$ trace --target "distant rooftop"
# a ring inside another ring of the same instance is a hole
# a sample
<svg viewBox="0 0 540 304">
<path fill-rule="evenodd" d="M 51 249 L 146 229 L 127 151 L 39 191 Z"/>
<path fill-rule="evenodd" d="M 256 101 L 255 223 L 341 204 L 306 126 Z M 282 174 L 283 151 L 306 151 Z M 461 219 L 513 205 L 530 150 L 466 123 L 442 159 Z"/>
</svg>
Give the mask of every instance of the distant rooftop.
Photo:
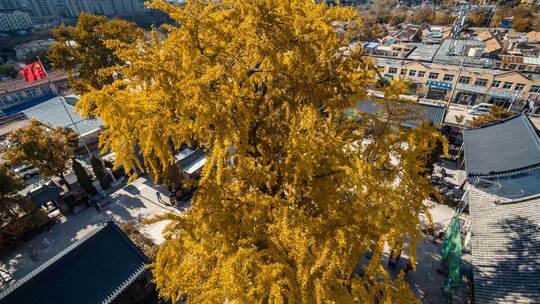
<svg viewBox="0 0 540 304">
<path fill-rule="evenodd" d="M 485 43 L 481 41 L 467 40 L 457 40 L 454 52 L 455 55 L 450 55 L 449 52 L 450 44 L 451 40 L 444 40 L 439 49 L 433 58 L 433 62 L 447 64 L 460 65 L 464 56 L 464 65 L 469 66 L 476 66 L 495 67 L 494 63 L 489 59 L 484 58 L 472 57 L 467 56 L 468 49 L 473 48 L 485 48 Z"/>
<path fill-rule="evenodd" d="M 418 43 L 420 44 L 417 44 L 415 49 L 407 56 L 407 59 L 423 61 L 432 61 L 434 57 L 438 51 L 441 45 L 439 44 L 424 44 Z"/>
<path fill-rule="evenodd" d="M 29 122 L 28 118 L 22 113 L 17 114 L 9 116 L 1 117 L 0 120 L 0 140 L 7 135 L 21 127 L 25 127 L 28 126 Z"/>
<path fill-rule="evenodd" d="M 56 43 L 57 42 L 53 39 L 43 39 L 41 40 L 35 40 L 20 44 L 14 47 L 14 49 L 28 48 L 39 47 L 48 47 Z"/>
</svg>

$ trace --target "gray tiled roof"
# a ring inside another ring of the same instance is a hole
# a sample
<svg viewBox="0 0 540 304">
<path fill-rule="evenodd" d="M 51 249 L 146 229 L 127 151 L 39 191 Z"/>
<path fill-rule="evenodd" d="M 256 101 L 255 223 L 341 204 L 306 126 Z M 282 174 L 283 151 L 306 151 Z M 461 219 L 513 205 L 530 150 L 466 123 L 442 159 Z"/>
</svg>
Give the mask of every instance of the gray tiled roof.
<svg viewBox="0 0 540 304">
<path fill-rule="evenodd" d="M 58 303 L 67 304 L 75 303 L 80 304 L 110 303 L 135 280 L 142 275 L 149 260 L 114 223 L 109 222 L 70 246 L 53 258 L 17 282 L 0 293 L 0 304 L 54 304 Z"/>
<path fill-rule="evenodd" d="M 475 186 L 471 186 L 469 190 L 469 198 L 472 233 L 471 244 L 474 281 L 474 295 L 476 303 L 538 303 L 540 299 L 540 197 L 513 202 L 493 195 Z"/>
<path fill-rule="evenodd" d="M 415 115 L 411 114 L 410 120 L 402 123 L 402 126 L 410 128 L 413 128 L 421 124 L 421 122 L 432 122 L 435 126 L 440 127 L 443 123 L 446 111 L 444 106 L 422 103 L 418 103 L 414 105 L 411 105 L 410 109 Z M 366 113 L 370 113 L 374 114 L 379 112 L 383 107 L 381 104 L 377 104 L 373 102 L 369 101 L 358 101 L 358 107 L 359 111 Z M 350 113 L 352 111 L 346 111 L 346 113 Z"/>
<path fill-rule="evenodd" d="M 465 156 L 465 168 L 468 176 L 483 175 L 491 175 L 497 173 L 522 169 L 540 164 L 540 138 L 536 129 L 525 115 L 518 115 L 500 122 L 474 129 L 468 129 L 463 131 L 463 136 Z"/>
</svg>

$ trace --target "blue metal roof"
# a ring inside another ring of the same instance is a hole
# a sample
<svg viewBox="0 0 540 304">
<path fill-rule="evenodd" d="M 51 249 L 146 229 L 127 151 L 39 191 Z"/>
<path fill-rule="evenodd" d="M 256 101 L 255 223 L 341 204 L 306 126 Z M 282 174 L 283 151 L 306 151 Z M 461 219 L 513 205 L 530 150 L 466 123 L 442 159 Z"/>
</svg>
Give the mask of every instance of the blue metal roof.
<svg viewBox="0 0 540 304">
<path fill-rule="evenodd" d="M 68 304 L 72 303 L 83 304 L 110 303 L 126 288 L 145 271 L 145 266 L 150 262 L 147 258 L 114 223 L 109 222 L 75 243 L 7 289 L 0 294 L 0 304 L 49 304 L 57 303 Z"/>
</svg>

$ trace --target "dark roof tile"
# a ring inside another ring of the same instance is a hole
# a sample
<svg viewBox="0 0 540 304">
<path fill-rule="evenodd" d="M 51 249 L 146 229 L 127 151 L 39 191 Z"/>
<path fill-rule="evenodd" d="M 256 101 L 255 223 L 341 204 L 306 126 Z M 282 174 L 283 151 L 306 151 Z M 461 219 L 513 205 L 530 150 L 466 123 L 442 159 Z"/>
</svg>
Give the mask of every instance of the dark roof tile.
<svg viewBox="0 0 540 304">
<path fill-rule="evenodd" d="M 464 130 L 463 134 L 465 157 L 465 169 L 468 176 L 489 175 L 505 172 L 523 169 L 540 164 L 540 139 L 538 132 L 527 117 L 528 116 L 521 114 L 496 123 L 477 128 Z"/>
<path fill-rule="evenodd" d="M 36 304 L 60 303 L 65 304 L 73 303 L 82 304 L 109 303 L 113 300 L 130 284 L 145 271 L 145 266 L 150 262 L 145 256 L 114 223 L 109 222 L 75 243 L 10 287 L 3 291 L 0 295 L 0 304 L 13 304 L 17 303 Z"/>
</svg>

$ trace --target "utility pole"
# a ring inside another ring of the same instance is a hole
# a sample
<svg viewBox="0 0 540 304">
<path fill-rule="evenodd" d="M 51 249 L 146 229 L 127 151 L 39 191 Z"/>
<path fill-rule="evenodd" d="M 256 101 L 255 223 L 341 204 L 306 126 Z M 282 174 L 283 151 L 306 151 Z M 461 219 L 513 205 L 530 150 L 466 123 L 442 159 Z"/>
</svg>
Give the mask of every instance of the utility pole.
<svg viewBox="0 0 540 304">
<path fill-rule="evenodd" d="M 448 111 L 456 90 L 457 84 L 459 83 L 459 79 L 461 76 L 462 71 L 464 64 L 465 58 L 464 54 L 462 54 L 462 58 L 460 66 L 458 72 L 457 77 L 454 79 L 450 95 L 450 97 L 447 103 L 446 110 L 447 111 Z"/>
<path fill-rule="evenodd" d="M 78 136 L 79 136 L 80 139 L 81 134 L 76 124 L 66 106 L 64 97 L 61 92 L 50 78 L 41 60 L 38 55 L 38 57 L 37 58 L 41 65 L 51 88 L 58 96 L 63 107 L 66 113 L 74 127 Z M 89 156 L 93 156 L 90 150 L 84 141 L 82 141 L 83 144 Z"/>
</svg>

